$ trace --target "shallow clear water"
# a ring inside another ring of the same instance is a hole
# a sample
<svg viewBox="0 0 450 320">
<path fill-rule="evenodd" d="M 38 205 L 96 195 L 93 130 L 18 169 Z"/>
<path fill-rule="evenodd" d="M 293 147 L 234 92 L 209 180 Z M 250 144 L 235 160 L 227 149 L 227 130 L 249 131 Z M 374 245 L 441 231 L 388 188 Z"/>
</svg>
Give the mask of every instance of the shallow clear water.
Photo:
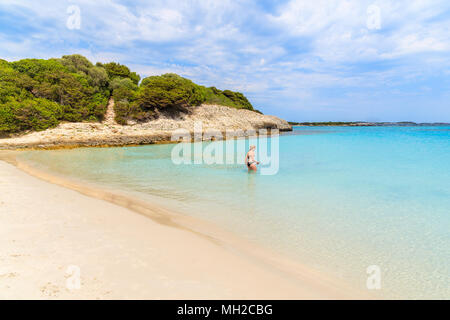
<svg viewBox="0 0 450 320">
<path fill-rule="evenodd" d="M 176 145 L 158 145 L 116 148 L 87 148 L 67 150 L 25 152 L 21 157 L 39 167 L 90 182 L 132 193 L 184 213 L 212 221 L 247 238 L 275 249 L 318 269 L 338 276 L 358 287 L 366 290 L 367 266 L 378 265 L 381 271 L 381 289 L 377 292 L 388 298 L 450 298 L 450 127 L 297 127 L 293 132 L 280 137 L 280 169 L 276 175 L 249 174 L 243 165 L 175 165 L 171 160 L 171 150 Z"/>
</svg>

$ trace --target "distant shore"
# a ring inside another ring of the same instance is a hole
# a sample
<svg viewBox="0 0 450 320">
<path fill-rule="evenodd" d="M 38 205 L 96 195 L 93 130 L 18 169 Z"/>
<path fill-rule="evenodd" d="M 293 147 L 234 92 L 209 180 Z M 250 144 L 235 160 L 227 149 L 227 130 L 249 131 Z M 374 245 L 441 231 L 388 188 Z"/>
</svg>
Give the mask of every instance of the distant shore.
<svg viewBox="0 0 450 320">
<path fill-rule="evenodd" d="M 0 247 L 4 266 L 0 274 L 4 288 L 0 293 L 0 299 L 276 299 L 332 299 L 367 298 L 366 294 L 353 290 L 343 283 L 230 235 L 210 224 L 123 196 L 81 185 L 37 170 L 15 160 L 15 152 L 3 151 L 0 155 L 0 166 L 0 196 L 2 223 Z M 71 288 L 67 283 L 73 280 L 73 270 L 80 270 L 80 288 Z"/>
<path fill-rule="evenodd" d="M 397 122 L 366 122 L 362 121 L 350 122 L 335 122 L 329 121 L 327 122 L 289 122 L 290 125 L 297 126 L 450 126 L 450 123 L 419 123 L 407 121 Z"/>
</svg>

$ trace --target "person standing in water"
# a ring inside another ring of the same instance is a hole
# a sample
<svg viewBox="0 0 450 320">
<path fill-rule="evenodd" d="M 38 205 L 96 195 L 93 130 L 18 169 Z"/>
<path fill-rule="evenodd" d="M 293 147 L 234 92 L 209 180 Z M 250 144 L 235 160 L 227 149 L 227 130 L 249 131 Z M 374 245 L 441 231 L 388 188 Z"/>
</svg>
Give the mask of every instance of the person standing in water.
<svg viewBox="0 0 450 320">
<path fill-rule="evenodd" d="M 259 164 L 259 162 L 255 160 L 255 152 L 256 146 L 252 145 L 251 145 L 249 150 L 247 154 L 246 155 L 245 161 L 248 169 L 250 171 L 257 171 L 257 166 L 255 165 Z"/>
</svg>

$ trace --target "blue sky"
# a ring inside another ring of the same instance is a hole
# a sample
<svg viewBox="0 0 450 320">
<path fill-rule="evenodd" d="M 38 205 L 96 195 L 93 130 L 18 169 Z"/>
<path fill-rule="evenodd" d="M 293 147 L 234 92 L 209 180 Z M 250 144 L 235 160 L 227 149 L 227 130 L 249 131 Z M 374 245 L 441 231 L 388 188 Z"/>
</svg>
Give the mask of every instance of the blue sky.
<svg viewBox="0 0 450 320">
<path fill-rule="evenodd" d="M 438 121 L 450 122 L 450 1 L 446 0 L 378 0 L 345 0 L 237 1 L 219 0 L 189 1 L 72 0 L 52 1 L 2 0 L 0 4 L 0 58 L 11 61 L 29 57 L 42 58 L 59 57 L 65 54 L 81 53 L 94 62 L 116 61 L 127 65 L 143 76 L 172 72 L 185 76 L 200 84 L 241 91 L 249 97 L 254 106 L 265 113 L 277 115 L 293 121 L 399 121 L 406 120 L 431 122 Z M 80 9 L 80 28 L 67 28 L 67 22 L 73 14 L 72 5 Z"/>
</svg>

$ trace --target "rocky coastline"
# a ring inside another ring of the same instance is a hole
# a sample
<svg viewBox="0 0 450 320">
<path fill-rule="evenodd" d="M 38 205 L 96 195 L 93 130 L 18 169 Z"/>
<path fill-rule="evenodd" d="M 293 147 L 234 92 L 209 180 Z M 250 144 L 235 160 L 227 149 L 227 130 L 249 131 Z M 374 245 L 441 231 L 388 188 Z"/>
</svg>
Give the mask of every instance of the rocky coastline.
<svg viewBox="0 0 450 320">
<path fill-rule="evenodd" d="M 261 129 L 277 129 L 281 131 L 292 131 L 292 126 L 286 121 L 274 116 L 264 115 L 253 111 L 216 105 L 203 105 L 196 107 L 189 108 L 174 114 L 160 114 L 157 119 L 143 123 L 131 123 L 127 125 L 120 125 L 111 120 L 111 115 L 104 123 L 94 123 L 90 122 L 80 123 L 62 123 L 55 128 L 39 132 L 32 132 L 14 137 L 0 139 L 0 149 L 6 150 L 27 149 L 49 149 L 87 147 L 120 146 L 177 142 L 171 139 L 175 130 L 183 129 L 191 133 L 194 131 L 194 124 L 201 123 L 204 132 L 213 130 L 222 134 L 225 139 L 225 131 L 234 130 L 237 137 L 246 136 Z"/>
</svg>

